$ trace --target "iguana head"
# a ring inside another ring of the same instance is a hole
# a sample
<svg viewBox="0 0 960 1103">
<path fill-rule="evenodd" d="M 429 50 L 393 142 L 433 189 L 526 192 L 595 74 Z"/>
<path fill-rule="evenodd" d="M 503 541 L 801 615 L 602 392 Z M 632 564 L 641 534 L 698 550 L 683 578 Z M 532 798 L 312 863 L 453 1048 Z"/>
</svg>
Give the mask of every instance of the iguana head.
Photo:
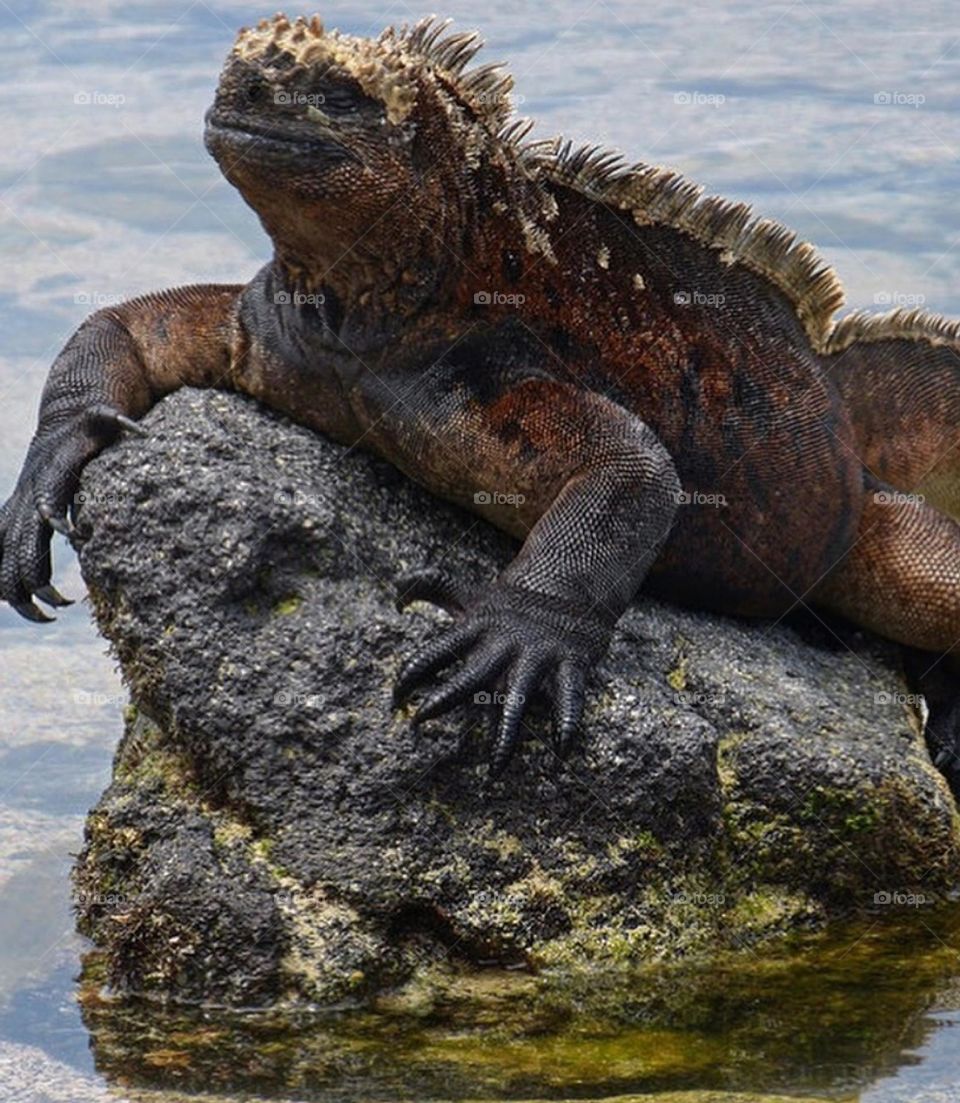
<svg viewBox="0 0 960 1103">
<path fill-rule="evenodd" d="M 408 31 L 389 28 L 374 40 L 325 31 L 318 17 L 291 20 L 279 15 L 239 34 L 223 70 L 214 102 L 207 115 L 205 142 L 226 175 L 257 213 L 276 245 L 278 257 L 308 282 L 357 287 L 378 282 L 378 270 L 388 269 L 410 286 L 449 247 L 464 249 L 469 222 L 476 214 L 477 175 L 497 152 L 497 134 L 510 114 L 510 81 L 490 66 L 464 74 L 465 67 L 481 43 L 473 34 L 442 36 L 447 24 L 426 20 Z"/>
</svg>

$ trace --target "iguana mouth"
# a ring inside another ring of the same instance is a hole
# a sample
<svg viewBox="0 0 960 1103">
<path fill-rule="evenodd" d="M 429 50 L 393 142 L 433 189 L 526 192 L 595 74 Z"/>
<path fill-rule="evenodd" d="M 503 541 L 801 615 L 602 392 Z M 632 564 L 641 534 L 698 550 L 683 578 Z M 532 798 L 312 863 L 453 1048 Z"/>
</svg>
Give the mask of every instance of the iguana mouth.
<svg viewBox="0 0 960 1103">
<path fill-rule="evenodd" d="M 290 159 L 303 159 L 315 162 L 319 159 L 326 161 L 351 159 L 359 162 L 355 154 L 328 133 L 319 133 L 308 136 L 278 126 L 244 120 L 240 121 L 214 117 L 212 112 L 207 114 L 204 137 L 205 143 L 210 149 L 211 140 L 240 149 L 258 149 L 269 155 L 274 154 Z"/>
</svg>

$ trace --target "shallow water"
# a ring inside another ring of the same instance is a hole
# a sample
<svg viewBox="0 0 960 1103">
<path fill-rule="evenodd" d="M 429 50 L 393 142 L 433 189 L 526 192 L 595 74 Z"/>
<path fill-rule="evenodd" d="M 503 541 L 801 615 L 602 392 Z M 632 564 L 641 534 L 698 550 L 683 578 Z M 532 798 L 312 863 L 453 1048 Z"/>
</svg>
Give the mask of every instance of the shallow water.
<svg viewBox="0 0 960 1103">
<path fill-rule="evenodd" d="M 846 281 L 851 306 L 918 305 L 960 315 L 960 223 L 956 220 L 960 28 L 949 0 L 746 5 L 727 0 L 701 8 L 620 0 L 524 6 L 445 4 L 460 26 L 478 25 L 516 76 L 519 110 L 539 118 L 541 136 L 556 132 L 619 146 L 632 158 L 668 164 L 732 198 L 746 199 L 818 244 Z M 0 155 L 0 494 L 13 484 L 50 359 L 91 308 L 168 284 L 248 278 L 268 255 L 257 221 L 220 179 L 200 140 L 201 119 L 235 28 L 267 13 L 259 4 L 13 0 L 0 6 L 5 141 Z M 846 971 L 790 966 L 779 989 L 780 1011 L 759 998 L 755 973 L 732 974 L 727 999 L 641 1024 L 608 1010 L 484 1032 L 466 1011 L 301 1024 L 305 1051 L 330 1057 L 328 1074 L 289 1080 L 290 1024 L 271 1026 L 278 1034 L 266 1077 L 248 1077 L 248 1087 L 340 1098 L 385 1097 L 403 1085 L 449 1095 L 567 1097 L 694 1087 L 806 1092 L 864 1102 L 960 1098 L 960 971 L 956 922 L 915 918 L 915 935 L 893 939 L 869 968 L 851 950 Z M 66 879 L 84 817 L 108 779 L 124 696 L 82 606 L 38 630 L 0 609 L 0 1100 L 100 1099 L 105 1082 L 145 1079 L 144 1051 L 127 1036 L 116 1046 L 106 1013 L 92 1042 L 75 999 L 80 943 L 73 933 Z M 328 23 L 362 34 L 424 13 L 403 3 L 332 3 L 322 12 Z M 83 594 L 72 553 L 57 544 L 61 588 Z M 217 1073 L 216 1044 L 193 1086 L 240 1090 Z M 421 1079 L 398 1080 L 391 1052 L 400 1052 Z M 237 1034 L 237 1054 L 252 1036 L 232 1021 L 221 1028 Z M 169 1025 L 149 1010 L 143 1020 L 161 1037 Z M 818 1006 L 833 1030 L 812 1032 Z M 169 1065 L 165 1086 L 191 1081 Z"/>
</svg>

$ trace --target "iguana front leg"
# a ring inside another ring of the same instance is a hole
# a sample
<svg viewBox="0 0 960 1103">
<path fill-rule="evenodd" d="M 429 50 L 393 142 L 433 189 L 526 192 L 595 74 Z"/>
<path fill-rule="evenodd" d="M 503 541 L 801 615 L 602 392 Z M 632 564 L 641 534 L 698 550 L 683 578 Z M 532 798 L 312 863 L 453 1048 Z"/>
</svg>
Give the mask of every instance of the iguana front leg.
<svg viewBox="0 0 960 1103">
<path fill-rule="evenodd" d="M 96 312 L 74 333 L 54 363 L 42 395 L 38 425 L 13 494 L 0 510 L 0 597 L 29 620 L 50 620 L 33 599 L 55 606 L 67 603 L 51 585 L 51 530 L 69 531 L 68 516 L 83 466 L 164 395 L 182 385 L 228 385 L 239 286 L 209 285 L 180 288 L 153 294 Z"/>
<path fill-rule="evenodd" d="M 482 690 L 495 689 L 504 675 L 499 719 L 491 754 L 491 773 L 500 772 L 518 740 L 525 705 L 543 681 L 549 680 L 561 750 L 568 748 L 581 719 L 586 681 L 593 664 L 607 647 L 612 628 L 636 592 L 671 527 L 681 486 L 671 459 L 652 431 L 639 418 L 599 395 L 548 379 L 527 379 L 485 404 L 467 387 L 450 386 L 436 414 L 423 413 L 431 398 L 418 400 L 419 430 L 391 437 L 406 440 L 406 453 L 394 461 L 437 492 L 456 498 L 525 539 L 520 553 L 495 581 L 467 600 L 459 600 L 448 585 L 436 595 L 437 579 L 413 587 L 414 597 L 435 596 L 449 608 L 462 606 L 452 626 L 430 642 L 402 669 L 394 696 L 401 702 L 439 671 L 461 659 L 462 666 L 422 701 L 417 719 L 435 717 Z M 432 469 L 423 456 L 435 456 Z M 461 480 L 454 493 L 451 480 Z"/>
</svg>

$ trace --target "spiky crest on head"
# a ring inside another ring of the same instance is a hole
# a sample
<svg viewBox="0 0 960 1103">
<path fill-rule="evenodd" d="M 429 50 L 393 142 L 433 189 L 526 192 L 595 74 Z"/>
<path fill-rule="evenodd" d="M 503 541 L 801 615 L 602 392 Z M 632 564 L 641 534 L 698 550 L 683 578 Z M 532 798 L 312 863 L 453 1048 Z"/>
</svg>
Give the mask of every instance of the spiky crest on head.
<svg viewBox="0 0 960 1103">
<path fill-rule="evenodd" d="M 419 86 L 425 80 L 434 80 L 495 134 L 504 124 L 512 111 L 510 100 L 513 79 L 502 71 L 502 63 L 491 63 L 467 71 L 467 67 L 483 43 L 475 32 L 445 34 L 450 21 L 430 16 L 411 27 L 387 28 L 376 38 L 362 38 L 326 30 L 318 15 L 291 20 L 280 12 L 270 20 L 264 19 L 253 29 L 242 28 L 233 47 L 234 55 L 249 61 L 264 61 L 279 51 L 290 55 L 296 63 L 307 68 L 336 64 L 354 78 L 366 94 L 384 103 L 390 122 L 401 123 L 409 116 L 416 102 Z"/>
</svg>

